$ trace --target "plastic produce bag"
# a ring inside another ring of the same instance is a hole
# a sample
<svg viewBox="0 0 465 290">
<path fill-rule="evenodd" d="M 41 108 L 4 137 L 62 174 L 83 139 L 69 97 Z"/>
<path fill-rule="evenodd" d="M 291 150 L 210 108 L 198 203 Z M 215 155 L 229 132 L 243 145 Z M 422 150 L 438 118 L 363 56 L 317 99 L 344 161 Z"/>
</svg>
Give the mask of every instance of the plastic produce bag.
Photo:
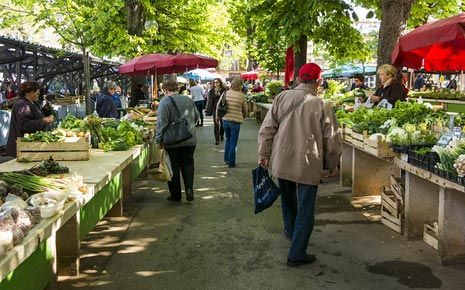
<svg viewBox="0 0 465 290">
<path fill-rule="evenodd" d="M 153 179 L 157 181 L 164 182 L 170 181 L 172 175 L 171 166 L 168 166 L 169 162 L 166 161 L 169 160 L 169 156 L 166 153 L 165 149 L 159 149 L 157 153 L 159 162 L 153 163 L 149 165 L 148 173 L 152 175 Z"/>
<path fill-rule="evenodd" d="M 256 168 L 252 172 L 254 191 L 254 196 L 255 214 L 259 213 L 269 207 L 273 204 L 280 194 L 280 190 L 269 175 L 268 170 L 263 168 L 261 165 Z"/>
<path fill-rule="evenodd" d="M 384 99 L 380 101 L 377 106 L 379 107 L 386 108 L 384 109 L 390 110 L 392 109 L 393 105 L 389 103 L 387 99 Z"/>
</svg>

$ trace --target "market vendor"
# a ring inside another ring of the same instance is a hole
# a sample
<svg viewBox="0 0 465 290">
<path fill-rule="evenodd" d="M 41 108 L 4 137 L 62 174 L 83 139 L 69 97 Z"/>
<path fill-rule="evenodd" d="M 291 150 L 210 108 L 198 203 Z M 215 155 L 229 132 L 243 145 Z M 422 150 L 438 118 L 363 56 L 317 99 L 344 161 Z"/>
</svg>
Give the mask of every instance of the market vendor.
<svg viewBox="0 0 465 290">
<path fill-rule="evenodd" d="M 98 96 L 96 104 L 96 110 L 100 118 L 114 118 L 119 119 L 120 116 L 118 112 L 117 107 L 114 101 L 113 96 L 115 94 L 117 87 L 116 83 L 113 81 L 107 81 L 104 85 L 103 89 L 100 95 Z"/>
<path fill-rule="evenodd" d="M 13 107 L 11 114 L 11 118 L 9 131 L 9 135 L 6 148 L 6 155 L 14 157 L 17 157 L 16 143 L 17 137 L 23 137 L 25 133 L 33 133 L 46 130 L 48 124 L 52 123 L 55 119 L 52 115 L 45 118 L 37 103 L 39 96 L 39 84 L 34 81 L 26 81 L 19 86 L 19 97 Z"/>
<path fill-rule="evenodd" d="M 398 100 L 405 101 L 406 95 L 404 88 L 400 79 L 397 79 L 397 71 L 396 67 L 388 64 L 384 64 L 378 68 L 377 73 L 382 85 L 378 88 L 373 96 L 371 96 L 371 102 L 378 104 L 381 100 L 385 99 L 394 106 Z"/>
</svg>

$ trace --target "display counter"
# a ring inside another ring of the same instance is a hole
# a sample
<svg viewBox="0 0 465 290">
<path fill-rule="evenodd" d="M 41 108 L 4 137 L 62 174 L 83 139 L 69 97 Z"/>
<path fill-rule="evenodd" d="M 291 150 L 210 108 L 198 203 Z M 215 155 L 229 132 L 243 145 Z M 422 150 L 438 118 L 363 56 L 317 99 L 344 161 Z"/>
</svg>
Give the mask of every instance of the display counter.
<svg viewBox="0 0 465 290">
<path fill-rule="evenodd" d="M 438 260 L 440 264 L 459 263 L 465 263 L 465 187 L 461 185 L 440 177 L 430 172 L 410 164 L 400 159 L 396 159 L 395 164 L 400 168 L 405 170 L 405 225 L 404 230 L 407 238 L 415 239 L 423 237 L 425 223 L 430 224 L 437 221 L 437 240 Z"/>
<path fill-rule="evenodd" d="M 256 118 L 257 122 L 262 122 L 264 119 L 269 110 L 271 109 L 272 105 L 271 103 L 262 103 L 248 102 L 248 109 L 249 113 L 252 113 L 253 111 L 253 114 Z"/>
<path fill-rule="evenodd" d="M 438 255 L 438 262 L 442 264 L 459 263 L 465 263 L 465 203 L 465 186 L 451 181 L 436 175 L 431 172 L 415 166 L 399 157 L 393 157 L 381 158 L 362 149 L 345 140 L 340 165 L 340 182 L 342 186 L 351 186 L 353 196 L 370 195 L 379 195 L 383 187 L 389 188 L 391 184 L 390 176 L 399 177 L 402 169 L 405 173 L 405 183 L 403 215 L 401 230 L 408 239 L 423 239 L 433 246 L 437 245 Z M 431 236 L 425 234 L 427 227 L 437 223 L 437 233 Z M 432 239 L 435 245 L 427 241 Z"/>
<path fill-rule="evenodd" d="M 67 203 L 61 213 L 49 219 L 44 219 L 32 229 L 23 242 L 8 252 L 6 256 L 0 257 L 0 290 L 39 290 L 49 286 L 51 289 L 58 274 L 71 275 L 77 275 L 79 270 L 80 242 L 104 216 L 121 216 L 123 212 L 123 205 L 129 203 L 131 192 L 131 182 L 148 167 L 150 157 L 156 149 L 150 141 L 144 144 L 136 146 L 127 151 L 104 152 L 100 150 L 91 150 L 91 156 L 89 161 L 60 161 L 70 169 L 70 174 L 75 173 L 81 174 L 89 189 L 82 199 Z M 15 160 L 0 164 L 0 172 L 4 172 L 27 169 L 33 166 L 38 162 L 24 163 Z"/>
<path fill-rule="evenodd" d="M 394 163 L 394 157 L 380 157 L 355 146 L 347 142 L 343 142 L 343 152 L 340 165 L 340 186 L 352 186 L 352 196 L 361 196 L 380 195 L 381 189 L 384 186 L 389 186 L 391 181 L 391 176 L 398 177 L 400 176 L 400 170 Z"/>
</svg>

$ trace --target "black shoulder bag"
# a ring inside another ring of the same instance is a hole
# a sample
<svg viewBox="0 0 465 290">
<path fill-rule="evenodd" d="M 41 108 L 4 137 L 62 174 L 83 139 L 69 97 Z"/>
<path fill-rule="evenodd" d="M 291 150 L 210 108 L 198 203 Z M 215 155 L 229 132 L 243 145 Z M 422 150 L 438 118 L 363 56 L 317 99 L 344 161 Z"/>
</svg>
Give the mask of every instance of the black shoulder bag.
<svg viewBox="0 0 465 290">
<path fill-rule="evenodd" d="M 217 115 L 219 118 L 223 118 L 226 114 L 228 109 L 227 107 L 226 98 L 226 91 L 225 91 L 220 98 L 218 105 L 217 111 Z"/>
<path fill-rule="evenodd" d="M 176 116 L 175 120 L 169 123 L 163 130 L 163 144 L 168 146 L 177 144 L 185 141 L 193 137 L 193 136 L 188 127 L 188 123 L 185 119 L 181 117 L 181 114 L 175 102 L 171 96 L 168 96 L 176 112 Z"/>
</svg>

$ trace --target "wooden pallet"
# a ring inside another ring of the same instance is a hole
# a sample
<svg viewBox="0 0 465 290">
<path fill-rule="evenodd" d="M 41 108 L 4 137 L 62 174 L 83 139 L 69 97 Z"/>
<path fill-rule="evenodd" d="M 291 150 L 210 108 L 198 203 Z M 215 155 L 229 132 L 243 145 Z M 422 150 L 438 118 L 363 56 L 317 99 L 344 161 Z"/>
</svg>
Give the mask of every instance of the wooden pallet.
<svg viewBox="0 0 465 290">
<path fill-rule="evenodd" d="M 382 136 L 377 136 L 377 140 L 372 140 L 368 138 L 364 138 L 364 151 L 378 157 L 384 157 L 382 158 L 391 157 L 397 157 L 400 155 L 397 153 L 393 152 L 393 151 L 389 143 L 382 140 Z"/>
<path fill-rule="evenodd" d="M 437 223 L 432 223 L 435 225 L 433 226 L 432 226 L 428 224 L 424 224 L 423 240 L 429 245 L 436 249 L 437 251 L 438 247 L 438 238 L 437 236 L 438 232 Z"/>
<path fill-rule="evenodd" d="M 90 137 L 66 137 L 64 142 L 55 142 L 51 143 L 41 142 L 21 142 L 19 137 L 17 141 L 17 161 L 21 162 L 24 161 L 41 161 L 50 157 L 57 161 L 72 160 L 89 160 L 90 156 Z"/>
</svg>

